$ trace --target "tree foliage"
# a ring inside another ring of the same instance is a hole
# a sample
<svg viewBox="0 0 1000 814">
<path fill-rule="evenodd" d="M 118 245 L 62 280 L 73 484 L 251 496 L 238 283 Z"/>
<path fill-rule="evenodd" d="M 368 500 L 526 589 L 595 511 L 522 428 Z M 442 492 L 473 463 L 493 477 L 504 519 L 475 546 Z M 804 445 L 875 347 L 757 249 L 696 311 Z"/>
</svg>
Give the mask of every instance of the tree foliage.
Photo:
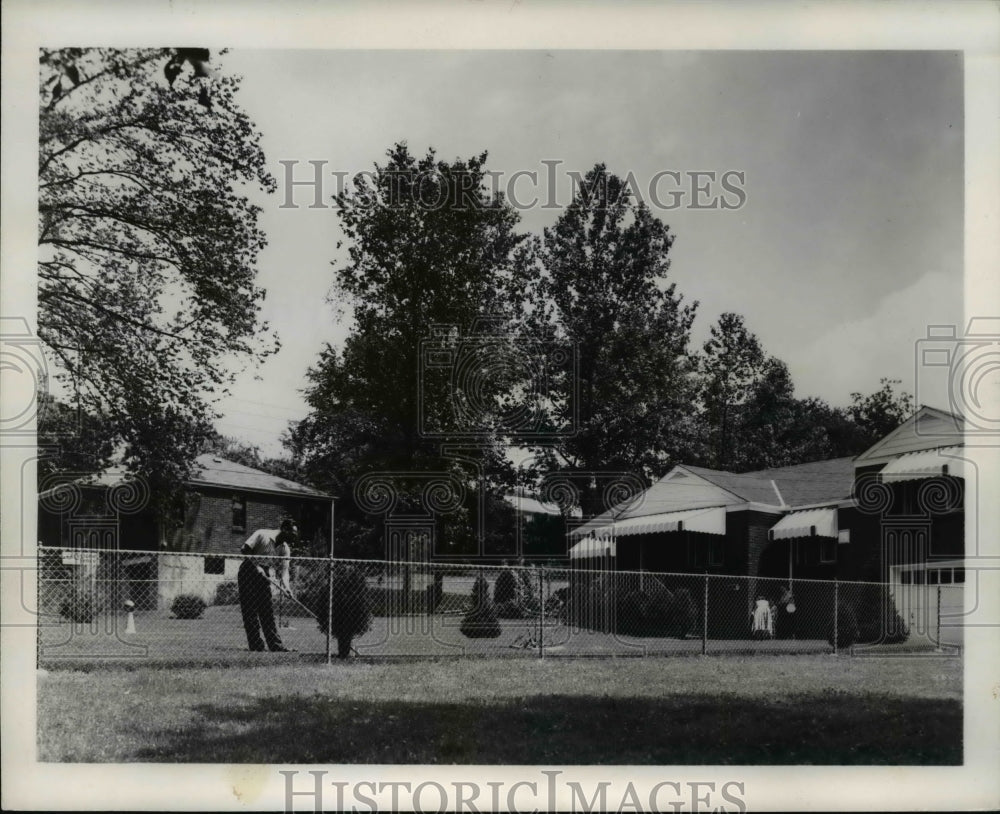
<svg viewBox="0 0 1000 814">
<path fill-rule="evenodd" d="M 239 79 L 209 70 L 206 49 L 97 49 L 42 50 L 40 61 L 39 176 L 39 334 L 55 360 L 62 379 L 88 413 L 100 417 L 111 439 L 123 448 L 124 463 L 162 487 L 181 482 L 208 433 L 213 415 L 209 401 L 231 381 L 235 362 L 263 356 L 277 347 L 258 318 L 264 292 L 255 283 L 255 265 L 266 238 L 257 226 L 259 209 L 250 196 L 276 186 L 267 172 L 255 127 L 236 101 Z"/>
<path fill-rule="evenodd" d="M 502 400 L 514 378 L 500 366 L 483 375 L 498 351 L 510 346 L 508 336 L 491 332 L 494 326 L 506 326 L 517 310 L 531 252 L 517 231 L 518 213 L 489 189 L 485 154 L 449 162 L 439 161 L 432 150 L 417 160 L 402 143 L 387 151 L 387 161 L 336 198 L 349 260 L 335 271 L 334 297 L 353 307 L 354 326 L 342 350 L 327 346 L 308 375 L 309 416 L 292 429 L 284 443 L 312 482 L 338 496 L 350 498 L 358 476 L 375 471 L 444 473 L 464 483 L 509 469 L 495 424 L 502 419 Z M 379 526 L 345 499 L 338 507 L 338 523 L 372 549 L 379 544 Z M 438 533 L 452 545 L 468 545 L 471 505 L 480 494 L 474 486 L 466 504 L 442 520 Z M 400 511 L 421 509 L 417 491 L 399 483 Z M 444 446 L 464 443 L 468 448 L 459 454 L 445 454 Z M 439 362 L 429 361 L 427 342 L 433 341 Z"/>
<path fill-rule="evenodd" d="M 550 426 L 561 436 L 555 445 L 538 448 L 547 468 L 608 472 L 636 472 L 648 477 L 661 474 L 686 454 L 689 406 L 693 397 L 693 364 L 687 348 L 697 304 L 685 305 L 674 283 L 667 282 L 673 236 L 641 201 L 636 201 L 622 180 L 600 163 L 587 173 L 566 210 L 552 227 L 544 230 L 541 277 L 534 287 L 527 324 L 529 332 L 551 356 L 568 360 L 552 377 Z M 587 514 L 599 513 L 598 489 L 584 486 L 581 498 Z"/>
</svg>

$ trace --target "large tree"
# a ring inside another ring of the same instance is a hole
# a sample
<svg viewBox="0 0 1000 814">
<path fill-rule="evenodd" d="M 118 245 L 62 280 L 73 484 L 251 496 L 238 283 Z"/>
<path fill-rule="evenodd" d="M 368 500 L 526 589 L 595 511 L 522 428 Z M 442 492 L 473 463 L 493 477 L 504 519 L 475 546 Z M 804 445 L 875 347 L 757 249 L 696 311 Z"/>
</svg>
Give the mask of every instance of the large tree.
<svg viewBox="0 0 1000 814">
<path fill-rule="evenodd" d="M 687 347 L 697 304 L 685 305 L 674 283 L 668 282 L 669 252 L 674 239 L 667 226 L 631 195 L 627 184 L 600 163 L 587 173 L 566 210 L 544 233 L 542 255 L 543 274 L 535 287 L 527 331 L 550 357 L 568 360 L 562 366 L 554 365 L 548 402 L 552 413 L 551 436 L 535 446 L 544 468 L 580 473 L 580 501 L 587 516 L 603 511 L 601 474 L 632 473 L 647 478 L 661 474 L 673 463 L 688 457 L 690 404 L 694 395 L 692 360 Z"/>
<path fill-rule="evenodd" d="M 438 160 L 432 150 L 417 160 L 402 143 L 387 151 L 387 160 L 335 199 L 348 252 L 347 262 L 336 268 L 334 298 L 353 309 L 353 328 L 342 348 L 326 347 L 309 373 L 309 416 L 292 430 L 285 442 L 298 466 L 317 485 L 345 499 L 337 505 L 341 539 L 354 537 L 359 551 L 375 554 L 381 544 L 379 525 L 351 500 L 358 477 L 375 472 L 415 473 L 410 487 L 402 474 L 394 480 L 400 492 L 399 511 L 421 512 L 420 473 L 450 473 L 456 482 L 471 483 L 479 475 L 502 473 L 510 468 L 503 454 L 504 395 L 517 376 L 503 360 L 510 358 L 509 325 L 522 295 L 531 246 L 515 230 L 519 214 L 490 188 L 485 154 L 448 162 Z M 474 507 L 470 501 L 441 519 L 439 538 L 453 549 L 469 550 Z"/>
<path fill-rule="evenodd" d="M 39 333 L 76 404 L 97 417 L 123 452 L 124 463 L 167 491 L 186 477 L 193 458 L 211 431 L 212 400 L 231 380 L 235 365 L 275 350 L 276 342 L 258 318 L 264 292 L 255 283 L 257 255 L 265 243 L 252 195 L 273 189 L 255 127 L 236 101 L 239 79 L 211 69 L 208 49 L 43 49 L 40 61 L 39 178 Z"/>
</svg>

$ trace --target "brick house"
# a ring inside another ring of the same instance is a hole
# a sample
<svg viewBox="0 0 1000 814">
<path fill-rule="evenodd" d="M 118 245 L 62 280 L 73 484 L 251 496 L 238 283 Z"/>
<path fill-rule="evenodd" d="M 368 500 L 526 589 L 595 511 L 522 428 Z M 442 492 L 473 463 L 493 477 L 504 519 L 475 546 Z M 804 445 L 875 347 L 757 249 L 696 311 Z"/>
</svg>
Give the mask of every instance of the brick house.
<svg viewBox="0 0 1000 814">
<path fill-rule="evenodd" d="M 570 559 L 587 560 L 599 555 L 612 556 L 617 570 L 728 574 L 743 576 L 888 581 L 894 569 L 922 569 L 935 559 L 954 561 L 964 557 L 964 490 L 970 473 L 961 456 L 962 419 L 948 412 L 925 406 L 857 458 L 843 458 L 739 474 L 683 465 L 677 466 L 638 497 L 619 505 L 570 532 Z"/>
<path fill-rule="evenodd" d="M 292 517 L 299 524 L 301 543 L 295 553 L 327 555 L 331 538 L 333 497 L 307 486 L 207 453 L 196 458 L 196 473 L 185 485 L 184 517 L 180 525 L 171 528 L 146 507 L 142 487 L 119 468 L 47 489 L 39 494 L 39 544 L 49 550 L 93 548 L 123 551 L 119 563 L 141 607 L 166 606 L 179 593 L 197 593 L 210 602 L 219 583 L 235 579 L 239 559 L 225 556 L 238 554 L 243 541 L 256 529 L 277 527 L 284 516 Z"/>
</svg>

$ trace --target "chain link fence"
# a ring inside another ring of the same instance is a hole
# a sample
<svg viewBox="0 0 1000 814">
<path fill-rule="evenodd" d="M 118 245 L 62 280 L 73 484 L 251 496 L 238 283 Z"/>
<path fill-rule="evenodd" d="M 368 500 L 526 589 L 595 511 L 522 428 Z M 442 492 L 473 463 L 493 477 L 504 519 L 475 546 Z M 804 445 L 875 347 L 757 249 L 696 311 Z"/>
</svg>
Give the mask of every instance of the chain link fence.
<svg viewBox="0 0 1000 814">
<path fill-rule="evenodd" d="M 940 648 L 944 624 L 938 586 L 928 586 L 920 620 L 905 610 L 894 586 L 884 583 L 842 582 L 719 575 L 627 572 L 586 564 L 509 566 L 445 563 L 377 561 L 296 557 L 291 560 L 289 591 L 279 583 L 280 569 L 266 558 L 235 555 L 41 548 L 39 554 L 39 663 L 130 658 L 159 662 L 210 663 L 245 660 L 252 651 L 287 651 L 319 659 L 353 655 L 369 658 L 466 656 L 594 657 L 726 653 L 932 652 Z"/>
</svg>

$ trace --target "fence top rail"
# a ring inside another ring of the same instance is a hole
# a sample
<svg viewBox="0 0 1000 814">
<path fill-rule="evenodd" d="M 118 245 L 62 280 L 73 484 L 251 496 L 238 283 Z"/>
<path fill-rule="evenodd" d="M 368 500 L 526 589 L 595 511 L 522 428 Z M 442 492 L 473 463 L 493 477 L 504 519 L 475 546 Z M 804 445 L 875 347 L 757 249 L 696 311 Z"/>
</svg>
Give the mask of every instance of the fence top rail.
<svg viewBox="0 0 1000 814">
<path fill-rule="evenodd" d="M 869 580 L 817 579 L 755 576 L 698 572 L 669 572 L 582 568 L 569 561 L 564 565 L 461 563 L 449 562 L 364 559 L 358 558 L 293 556 L 291 560 L 295 563 L 310 563 L 354 565 L 368 570 L 381 571 L 403 568 L 421 569 L 433 572 L 473 574 L 482 572 L 495 573 L 507 570 L 526 572 L 534 575 L 573 574 L 600 577 L 648 579 L 653 578 L 680 578 L 691 581 L 721 581 L 774 584 L 778 583 L 842 585 L 887 585 L 891 583 L 881 580 Z M 207 552 L 179 551 L 167 549 L 150 550 L 111 548 L 86 548 L 71 546 L 39 546 L 38 552 L 86 554 L 113 554 L 127 556 L 163 557 L 216 558 L 239 560 L 274 559 L 274 555 L 248 555 L 237 552 Z"/>
</svg>

